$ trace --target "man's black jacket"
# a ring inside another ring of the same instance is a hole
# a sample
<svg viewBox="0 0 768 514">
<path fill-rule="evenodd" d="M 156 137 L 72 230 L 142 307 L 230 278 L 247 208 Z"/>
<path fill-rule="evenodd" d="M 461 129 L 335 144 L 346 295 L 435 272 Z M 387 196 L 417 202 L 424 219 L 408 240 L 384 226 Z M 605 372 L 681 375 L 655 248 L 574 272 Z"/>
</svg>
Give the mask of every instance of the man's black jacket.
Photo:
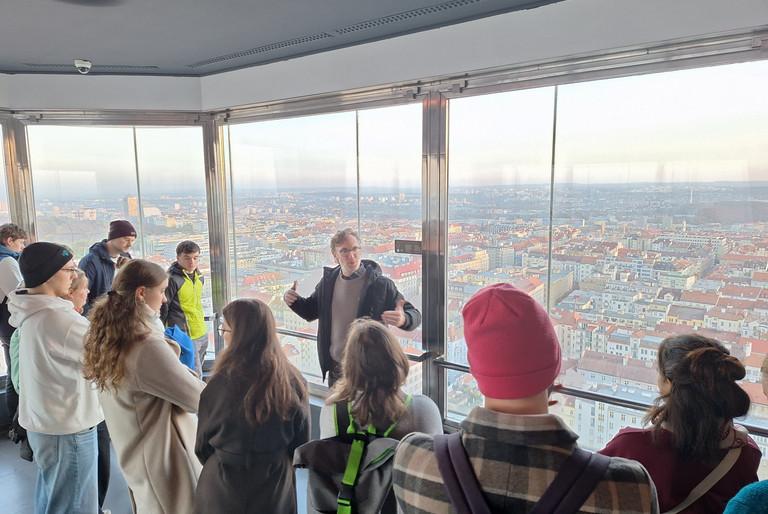
<svg viewBox="0 0 768 514">
<path fill-rule="evenodd" d="M 309 297 L 297 299 L 291 307 L 293 311 L 307 321 L 318 319 L 318 352 L 320 365 L 324 380 L 326 375 L 335 365 L 330 353 L 331 339 L 331 310 L 334 287 L 340 272 L 340 265 L 333 268 L 324 267 L 324 274 L 314 291 Z M 375 320 L 381 321 L 381 316 L 384 311 L 395 309 L 397 301 L 403 297 L 392 280 L 383 276 L 380 267 L 376 262 L 363 259 L 362 264 L 366 270 L 366 282 L 362 289 L 356 317 L 369 317 Z M 421 324 L 421 315 L 418 309 L 406 301 L 404 305 L 404 311 L 407 321 L 400 329 L 409 331 L 413 330 Z"/>
</svg>

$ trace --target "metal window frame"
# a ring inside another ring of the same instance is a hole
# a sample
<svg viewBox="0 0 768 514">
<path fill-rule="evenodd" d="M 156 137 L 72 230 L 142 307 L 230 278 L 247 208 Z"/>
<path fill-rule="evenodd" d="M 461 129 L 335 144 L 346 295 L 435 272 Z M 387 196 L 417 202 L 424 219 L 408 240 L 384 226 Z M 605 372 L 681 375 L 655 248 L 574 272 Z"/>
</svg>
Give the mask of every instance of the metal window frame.
<svg viewBox="0 0 768 514">
<path fill-rule="evenodd" d="M 648 410 L 653 404 L 619 398 L 592 391 L 579 389 L 563 386 L 558 386 L 552 393 L 570 396 L 584 400 L 603 403 L 643 412 Z M 442 359 L 436 359 L 435 364 L 441 368 L 453 370 L 469 374 L 471 369 L 467 366 L 446 361 Z M 756 425 L 739 421 L 740 424 L 747 428 L 750 434 L 763 437 L 768 437 L 768 428 L 764 426 Z M 444 417 L 444 424 L 453 429 L 459 429 L 459 424 Z"/>
<path fill-rule="evenodd" d="M 695 36 L 510 66 L 298 98 L 265 102 L 234 108 L 202 112 L 180 111 L 50 110 L 0 110 L 11 218 L 34 235 L 36 231 L 34 196 L 25 128 L 31 124 L 117 126 L 203 126 L 212 274 L 221 277 L 213 291 L 214 309 L 217 314 L 231 297 L 228 193 L 225 126 L 234 124 L 399 105 L 421 101 L 423 111 L 422 214 L 423 262 L 423 288 L 429 296 L 424 314 L 425 346 L 431 355 L 424 361 L 424 391 L 445 411 L 446 390 L 445 371 L 454 365 L 433 357 L 443 355 L 445 349 L 447 272 L 448 120 L 450 99 L 462 97 L 710 66 L 768 59 L 768 25 L 733 31 L 707 36 Z M 217 351 L 221 348 L 220 336 L 216 331 Z M 617 403 L 611 398 L 605 398 L 606 403 Z"/>
</svg>

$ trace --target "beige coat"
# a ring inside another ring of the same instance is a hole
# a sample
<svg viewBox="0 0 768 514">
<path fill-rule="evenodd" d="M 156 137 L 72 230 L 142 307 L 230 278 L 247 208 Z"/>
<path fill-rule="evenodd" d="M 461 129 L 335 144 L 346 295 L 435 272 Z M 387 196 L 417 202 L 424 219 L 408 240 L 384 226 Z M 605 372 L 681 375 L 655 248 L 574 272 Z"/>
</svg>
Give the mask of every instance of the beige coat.
<svg viewBox="0 0 768 514">
<path fill-rule="evenodd" d="M 125 375 L 116 392 L 108 389 L 101 393 L 101 401 L 107 424 L 119 463 L 131 492 L 135 512 L 139 514 L 184 514 L 193 512 L 194 494 L 201 466 L 194 452 L 199 400 L 204 383 L 197 379 L 178 359 L 179 346 L 164 339 L 158 330 L 154 330 L 149 338 L 132 349 L 125 359 Z"/>
</svg>

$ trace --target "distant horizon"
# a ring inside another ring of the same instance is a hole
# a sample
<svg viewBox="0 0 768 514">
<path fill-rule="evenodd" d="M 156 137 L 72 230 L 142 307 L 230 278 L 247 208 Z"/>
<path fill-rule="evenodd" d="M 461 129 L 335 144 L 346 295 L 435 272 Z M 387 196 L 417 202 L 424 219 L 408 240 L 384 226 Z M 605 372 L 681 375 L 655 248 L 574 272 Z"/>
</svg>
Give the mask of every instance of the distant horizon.
<svg viewBox="0 0 768 514">
<path fill-rule="evenodd" d="M 637 182 L 615 183 L 565 182 L 555 182 L 555 187 L 594 187 L 614 189 L 653 185 L 677 188 L 702 188 L 708 186 L 743 188 L 749 186 L 768 187 L 768 180 L 738 181 L 728 181 L 704 182 Z M 358 188 L 353 186 L 348 187 L 328 186 L 303 187 L 297 186 L 278 189 L 263 188 L 240 189 L 234 193 L 236 199 L 254 193 L 277 196 L 291 193 L 332 195 L 337 193 L 350 194 L 356 194 Z M 550 186 L 550 183 L 528 183 L 522 184 L 455 185 L 451 187 L 451 191 L 474 190 L 511 190 L 528 187 L 542 188 Z M 107 201 L 113 199 L 123 200 L 129 197 L 136 197 L 136 194 L 112 194 L 106 195 L 93 195 L 81 194 L 75 199 L 62 199 L 45 196 L 37 197 L 36 202 L 49 202 L 54 203 L 58 201 L 73 202 L 84 200 L 100 200 Z M 149 193 L 142 191 L 142 199 L 165 200 L 187 199 L 192 198 L 206 199 L 207 195 L 203 193 L 181 192 L 175 195 L 167 192 L 159 193 Z M 383 188 L 361 188 L 360 196 L 378 195 L 421 194 L 421 188 L 402 188 L 395 190 Z"/>
</svg>

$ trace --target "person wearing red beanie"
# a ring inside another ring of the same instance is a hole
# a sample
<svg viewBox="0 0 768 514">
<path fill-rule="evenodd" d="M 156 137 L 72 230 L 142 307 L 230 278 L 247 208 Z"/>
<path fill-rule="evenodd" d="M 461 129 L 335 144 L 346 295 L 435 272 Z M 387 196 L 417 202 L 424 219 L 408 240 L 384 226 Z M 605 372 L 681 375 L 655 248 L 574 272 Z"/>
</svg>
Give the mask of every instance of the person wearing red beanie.
<svg viewBox="0 0 768 514">
<path fill-rule="evenodd" d="M 575 449 L 578 436 L 558 416 L 548 413 L 549 393 L 560 370 L 561 354 L 557 336 L 546 312 L 531 296 L 509 284 L 502 283 L 484 287 L 468 301 L 462 311 L 470 370 L 484 398 L 484 407 L 475 407 L 461 424 L 461 441 L 491 513 L 531 512 Z M 437 460 L 433 436 L 416 433 L 405 437 L 398 446 L 395 458 L 394 488 L 400 510 L 406 513 L 452 513 L 451 503 Z M 654 485 L 645 469 L 639 463 L 619 458 L 611 458 L 604 472 L 578 512 L 627 513 L 659 513 Z"/>
</svg>

